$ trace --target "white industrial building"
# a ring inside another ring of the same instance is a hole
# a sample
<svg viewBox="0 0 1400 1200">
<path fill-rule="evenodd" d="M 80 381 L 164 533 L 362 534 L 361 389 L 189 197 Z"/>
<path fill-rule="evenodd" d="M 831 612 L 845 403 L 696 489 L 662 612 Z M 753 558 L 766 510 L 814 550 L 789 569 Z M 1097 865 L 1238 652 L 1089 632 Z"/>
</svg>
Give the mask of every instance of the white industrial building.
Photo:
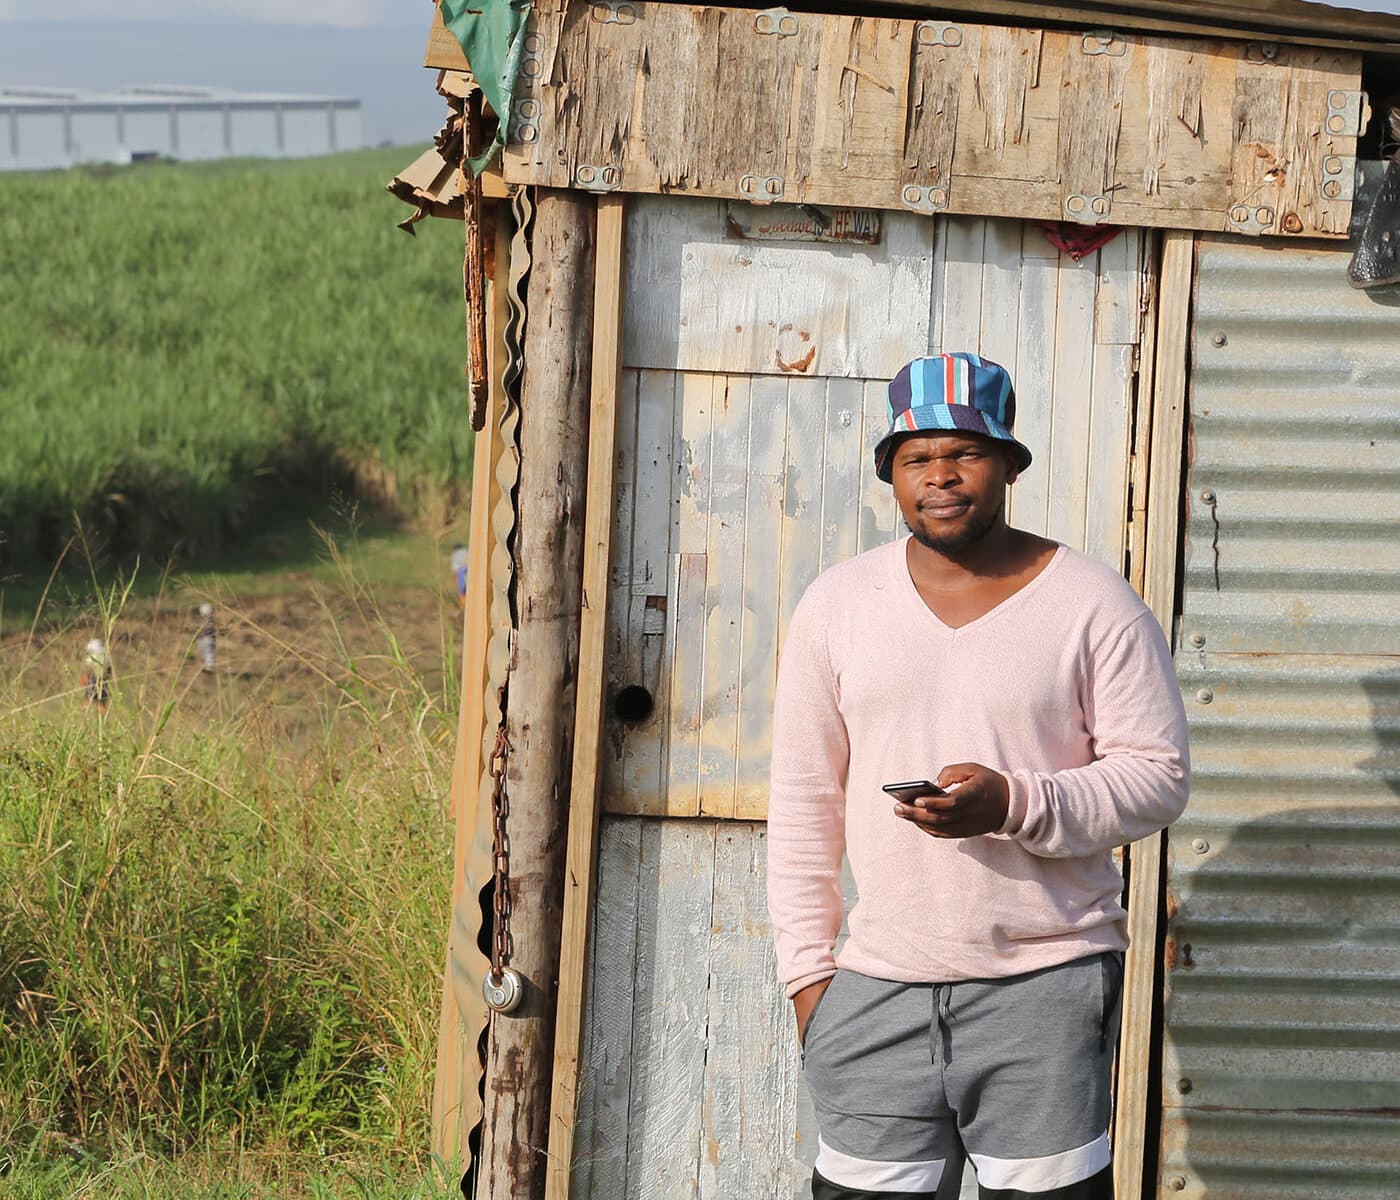
<svg viewBox="0 0 1400 1200">
<path fill-rule="evenodd" d="M 150 85 L 105 92 L 0 85 L 0 170 L 30 170 L 63 168 L 86 163 L 126 163 L 148 159 L 200 160 L 233 157 L 306 157 L 363 147 L 361 106 L 357 99 L 312 95 L 243 93 L 218 89 Z"/>
</svg>

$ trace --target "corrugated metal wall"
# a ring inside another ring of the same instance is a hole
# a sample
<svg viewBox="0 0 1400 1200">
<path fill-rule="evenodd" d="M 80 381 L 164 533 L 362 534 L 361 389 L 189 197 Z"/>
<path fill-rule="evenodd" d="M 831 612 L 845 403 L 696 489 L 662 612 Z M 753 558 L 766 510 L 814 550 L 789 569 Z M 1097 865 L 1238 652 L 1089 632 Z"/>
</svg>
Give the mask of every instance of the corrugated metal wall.
<svg viewBox="0 0 1400 1200">
<path fill-rule="evenodd" d="M 1185 580 L 1177 665 L 1191 720 L 1195 781 L 1188 813 L 1170 832 L 1160 1196 L 1265 1199 L 1400 1197 L 1400 588 L 1400 295 L 1355 292 L 1344 279 L 1348 252 L 1212 240 L 1200 243 L 1192 357 Z"/>
</svg>

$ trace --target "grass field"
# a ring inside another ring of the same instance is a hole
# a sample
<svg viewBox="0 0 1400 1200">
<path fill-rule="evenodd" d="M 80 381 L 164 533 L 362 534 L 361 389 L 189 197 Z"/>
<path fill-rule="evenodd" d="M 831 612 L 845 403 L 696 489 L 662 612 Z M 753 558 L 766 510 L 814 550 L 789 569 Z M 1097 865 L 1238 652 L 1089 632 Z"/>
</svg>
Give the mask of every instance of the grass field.
<svg viewBox="0 0 1400 1200">
<path fill-rule="evenodd" d="M 424 222 L 413 239 L 394 228 L 410 210 L 384 191 L 384 182 L 415 153 L 402 147 L 290 162 L 245 161 L 0 175 L 0 259 L 9 285 L 0 289 L 0 390 L 5 436 L 0 442 L 0 578 L 43 574 L 81 519 L 89 541 L 114 559 L 214 563 L 285 525 L 289 514 L 319 515 L 331 494 L 373 502 L 387 514 L 450 516 L 468 483 L 470 435 L 465 424 L 459 230 L 450 222 Z"/>
<path fill-rule="evenodd" d="M 460 284 L 460 230 L 429 221 L 412 240 L 393 227 L 408 212 L 382 185 L 415 151 L 398 149 L 295 162 L 245 162 L 0 177 L 0 260 L 9 286 L 0 289 L 0 907 L 0 1196 L 31 1200 L 340 1200 L 447 1200 L 457 1189 L 428 1157 L 428 1122 L 452 859 L 448 793 L 455 728 L 459 612 L 445 572 L 452 527 L 469 482 Z M 114 671 L 106 713 L 86 702 L 79 676 L 90 636 L 106 639 Z M 202 673 L 193 646 L 199 601 L 216 605 L 219 670 Z"/>
<path fill-rule="evenodd" d="M 34 1200 L 87 1196 L 149 1198 L 449 1197 L 455 1190 L 427 1158 L 429 1102 L 452 855 L 447 795 L 455 727 L 455 599 L 441 577 L 438 544 L 393 545 L 394 560 L 413 583 L 370 585 L 385 547 L 327 544 L 320 572 L 285 578 L 282 592 L 257 595 L 256 580 L 217 579 L 214 593 L 172 580 L 141 601 L 106 591 L 75 624 L 46 624 L 0 641 L 0 1182 L 0 1194 Z M 87 703 L 76 680 L 82 643 L 95 627 L 106 632 L 115 672 L 106 715 Z M 218 599 L 219 671 L 198 670 L 190 607 L 202 594 Z"/>
</svg>

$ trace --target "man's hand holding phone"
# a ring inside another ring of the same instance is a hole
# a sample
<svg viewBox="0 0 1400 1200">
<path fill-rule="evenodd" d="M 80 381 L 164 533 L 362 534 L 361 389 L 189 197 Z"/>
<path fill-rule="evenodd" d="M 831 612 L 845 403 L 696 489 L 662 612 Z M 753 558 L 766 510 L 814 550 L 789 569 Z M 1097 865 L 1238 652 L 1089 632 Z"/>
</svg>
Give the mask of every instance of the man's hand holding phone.
<svg viewBox="0 0 1400 1200">
<path fill-rule="evenodd" d="M 911 781 L 907 783 L 884 785 L 883 790 L 896 797 L 895 814 L 933 836 L 943 838 L 965 838 L 995 832 L 1005 823 L 1009 802 L 1009 783 L 1003 774 L 988 767 L 973 762 L 946 766 L 935 781 Z"/>
</svg>

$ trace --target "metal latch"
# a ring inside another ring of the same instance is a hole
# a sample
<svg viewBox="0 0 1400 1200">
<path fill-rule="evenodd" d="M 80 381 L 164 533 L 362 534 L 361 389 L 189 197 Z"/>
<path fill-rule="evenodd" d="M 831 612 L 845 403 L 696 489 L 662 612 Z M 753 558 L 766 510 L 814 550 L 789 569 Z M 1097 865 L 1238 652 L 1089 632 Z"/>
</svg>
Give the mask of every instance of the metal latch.
<svg viewBox="0 0 1400 1200">
<path fill-rule="evenodd" d="M 637 5 L 627 0 L 596 0 L 591 6 L 591 16 L 594 21 L 627 25 L 635 24 L 638 16 Z"/>
<path fill-rule="evenodd" d="M 1250 236 L 1258 236 L 1270 230 L 1275 222 L 1276 214 L 1274 209 L 1266 206 L 1254 207 L 1243 204 L 1231 205 L 1227 215 L 1228 223 L 1232 230 Z"/>
<path fill-rule="evenodd" d="M 1112 57 L 1121 57 L 1126 54 L 1127 42 L 1120 36 L 1111 30 L 1100 30 L 1084 34 L 1082 40 L 1082 53 L 1091 56 L 1104 55 Z"/>
<path fill-rule="evenodd" d="M 1325 125 L 1326 131 L 1333 136 L 1360 136 L 1368 123 L 1371 113 L 1368 94 L 1363 91 L 1347 91 L 1338 89 L 1329 91 L 1327 99 L 1328 114 Z"/>
<path fill-rule="evenodd" d="M 948 189 L 943 186 L 922 186 L 910 184 L 901 188 L 901 200 L 905 206 L 914 211 L 927 214 L 937 213 L 947 208 L 949 201 Z"/>
<path fill-rule="evenodd" d="M 621 186 L 622 173 L 620 167 L 614 165 L 580 164 L 575 171 L 575 182 L 578 187 L 595 192 L 609 192 L 618 190 Z"/>
<path fill-rule="evenodd" d="M 1112 200 L 1110 195 L 1102 194 L 1093 195 L 1076 193 L 1066 197 L 1063 204 L 1063 209 L 1067 218 L 1077 223 L 1093 225 L 1102 223 L 1107 220 L 1111 212 Z"/>
<path fill-rule="evenodd" d="M 964 39 L 963 30 L 957 24 L 933 20 L 918 22 L 915 27 L 915 41 L 917 46 L 940 46 L 952 48 L 961 45 Z"/>
<path fill-rule="evenodd" d="M 1354 200 L 1357 168 L 1357 159 L 1353 156 L 1343 156 L 1331 155 L 1324 157 L 1322 165 L 1320 190 L 1325 198 L 1336 201 Z"/>
<path fill-rule="evenodd" d="M 776 7 L 758 12 L 755 16 L 755 29 L 760 34 L 786 37 L 796 35 L 800 27 L 798 17 L 784 7 Z"/>
<path fill-rule="evenodd" d="M 775 176 L 765 176 L 752 173 L 743 175 L 739 182 L 739 195 L 755 204 L 768 204 L 783 198 L 785 191 L 785 178 Z"/>
<path fill-rule="evenodd" d="M 515 100 L 512 104 L 510 124 L 508 130 L 508 141 L 513 143 L 532 144 L 538 140 L 541 109 L 540 101 L 532 96 Z"/>
</svg>

